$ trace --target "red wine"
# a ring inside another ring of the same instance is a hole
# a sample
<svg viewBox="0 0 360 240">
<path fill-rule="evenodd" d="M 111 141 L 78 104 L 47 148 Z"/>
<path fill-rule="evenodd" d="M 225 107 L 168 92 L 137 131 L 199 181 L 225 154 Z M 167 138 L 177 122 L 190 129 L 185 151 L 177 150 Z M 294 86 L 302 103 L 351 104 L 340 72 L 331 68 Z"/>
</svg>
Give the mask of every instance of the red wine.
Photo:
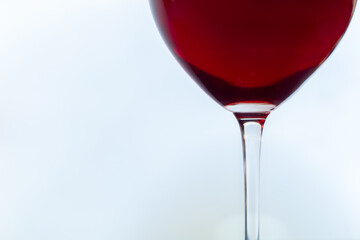
<svg viewBox="0 0 360 240">
<path fill-rule="evenodd" d="M 242 103 L 266 103 L 278 105 L 296 90 L 321 64 L 330 54 L 346 30 L 354 10 L 356 0 L 151 0 L 152 8 L 159 28 L 169 47 L 182 65 L 208 94 L 224 106 Z"/>
</svg>

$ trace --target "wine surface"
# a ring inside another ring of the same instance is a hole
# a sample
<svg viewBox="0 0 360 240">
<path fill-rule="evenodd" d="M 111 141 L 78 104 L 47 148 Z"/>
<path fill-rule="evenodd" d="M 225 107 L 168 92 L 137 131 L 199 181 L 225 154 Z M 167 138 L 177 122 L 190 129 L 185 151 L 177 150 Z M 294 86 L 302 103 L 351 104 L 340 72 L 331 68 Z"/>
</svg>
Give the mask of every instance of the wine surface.
<svg viewBox="0 0 360 240">
<path fill-rule="evenodd" d="M 169 47 L 175 56 L 187 71 L 207 93 L 224 106 L 242 103 L 266 103 L 278 105 L 296 90 L 321 64 L 331 53 L 346 30 L 354 10 L 356 0 L 150 0 L 153 12 L 159 28 Z"/>
</svg>

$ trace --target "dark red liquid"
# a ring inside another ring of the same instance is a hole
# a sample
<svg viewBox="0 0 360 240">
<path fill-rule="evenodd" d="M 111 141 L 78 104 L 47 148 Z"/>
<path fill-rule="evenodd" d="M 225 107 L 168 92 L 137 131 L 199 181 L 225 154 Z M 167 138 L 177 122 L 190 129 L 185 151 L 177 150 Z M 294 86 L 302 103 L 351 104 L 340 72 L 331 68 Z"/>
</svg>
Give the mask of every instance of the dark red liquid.
<svg viewBox="0 0 360 240">
<path fill-rule="evenodd" d="M 357 0 L 151 0 L 152 8 L 159 27 L 170 48 L 183 66 L 207 92 L 223 105 L 228 105 L 247 102 L 279 104 L 295 91 L 320 65 L 330 54 L 347 28 Z"/>
</svg>

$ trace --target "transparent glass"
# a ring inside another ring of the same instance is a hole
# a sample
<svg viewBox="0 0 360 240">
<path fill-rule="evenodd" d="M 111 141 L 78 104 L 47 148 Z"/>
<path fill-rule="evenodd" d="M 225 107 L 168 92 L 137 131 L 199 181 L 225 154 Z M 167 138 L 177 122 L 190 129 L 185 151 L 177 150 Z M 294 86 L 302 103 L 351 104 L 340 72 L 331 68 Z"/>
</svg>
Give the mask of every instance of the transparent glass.
<svg viewBox="0 0 360 240">
<path fill-rule="evenodd" d="M 240 113 L 234 113 L 239 123 L 241 131 L 243 150 L 244 181 L 245 211 L 245 240 L 258 240 L 260 233 L 260 209 L 259 205 L 260 197 L 260 164 L 261 146 L 263 127 L 268 113 L 263 113 L 262 117 L 255 118 L 245 117 Z"/>
<path fill-rule="evenodd" d="M 302 84 L 327 58 L 338 44 L 349 24 L 355 9 L 356 0 L 235 0 L 149 0 L 154 17 L 161 34 L 170 50 L 181 65 L 207 94 L 228 110 L 235 114 L 240 126 L 242 137 L 245 184 L 244 188 L 245 204 L 245 240 L 259 240 L 260 228 L 259 192 L 261 139 L 264 125 L 268 115 L 299 88 Z"/>
</svg>

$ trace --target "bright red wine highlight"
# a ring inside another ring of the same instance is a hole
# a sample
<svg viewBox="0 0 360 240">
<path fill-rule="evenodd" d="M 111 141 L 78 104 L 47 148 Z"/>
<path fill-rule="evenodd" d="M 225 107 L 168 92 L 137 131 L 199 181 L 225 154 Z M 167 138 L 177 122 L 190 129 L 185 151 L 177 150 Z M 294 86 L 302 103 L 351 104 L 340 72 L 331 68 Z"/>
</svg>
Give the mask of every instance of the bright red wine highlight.
<svg viewBox="0 0 360 240">
<path fill-rule="evenodd" d="M 224 106 L 241 103 L 267 103 L 278 105 L 290 95 L 311 75 L 330 54 L 346 30 L 354 10 L 356 0 L 151 0 L 152 8 L 158 25 L 169 47 L 182 65 L 208 94 L 214 98 Z"/>
</svg>

